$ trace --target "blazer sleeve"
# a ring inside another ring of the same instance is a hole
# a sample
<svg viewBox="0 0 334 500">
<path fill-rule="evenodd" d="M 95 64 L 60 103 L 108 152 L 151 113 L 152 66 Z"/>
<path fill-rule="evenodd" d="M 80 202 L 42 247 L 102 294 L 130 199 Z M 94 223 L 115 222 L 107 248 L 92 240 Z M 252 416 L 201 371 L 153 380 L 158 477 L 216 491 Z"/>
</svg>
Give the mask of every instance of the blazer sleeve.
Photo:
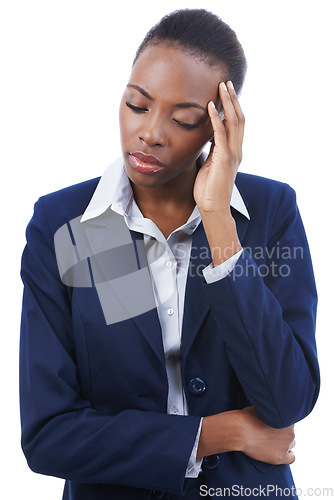
<svg viewBox="0 0 334 500">
<path fill-rule="evenodd" d="M 53 236 L 48 226 L 41 198 L 36 204 L 34 215 L 27 228 L 27 244 L 23 252 L 21 273 L 24 286 L 20 349 L 20 392 L 22 435 L 22 447 L 30 467 L 36 472 L 81 482 L 125 485 L 139 488 L 160 489 L 179 494 L 183 491 L 185 474 L 200 423 L 200 417 L 171 415 L 129 409 L 113 416 L 102 414 L 95 410 L 89 402 L 81 397 L 77 373 L 72 327 L 70 289 L 61 283 L 54 251 Z"/>
<path fill-rule="evenodd" d="M 315 339 L 315 327 L 317 296 L 309 249 L 303 225 L 296 203 L 294 190 L 287 185 L 283 185 L 283 192 L 275 215 L 272 221 L 267 245 L 263 248 L 245 248 L 234 269 L 227 277 L 212 284 L 203 284 L 205 293 L 225 342 L 230 361 L 250 403 L 255 406 L 260 418 L 269 425 L 278 428 L 287 427 L 304 418 L 312 409 L 318 396 L 320 380 Z"/>
</svg>

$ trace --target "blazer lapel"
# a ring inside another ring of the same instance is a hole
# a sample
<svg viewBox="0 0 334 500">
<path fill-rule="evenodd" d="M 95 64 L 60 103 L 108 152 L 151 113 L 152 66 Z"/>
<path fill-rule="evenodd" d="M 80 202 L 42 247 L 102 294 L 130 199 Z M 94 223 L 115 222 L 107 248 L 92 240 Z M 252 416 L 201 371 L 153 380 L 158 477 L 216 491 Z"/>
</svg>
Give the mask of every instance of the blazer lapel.
<svg viewBox="0 0 334 500">
<path fill-rule="evenodd" d="M 210 250 L 202 223 L 200 223 L 193 235 L 193 239 L 186 286 L 184 310 L 181 342 L 182 348 L 181 352 L 183 360 L 185 359 L 197 333 L 205 318 L 209 310 L 209 307 L 205 300 L 204 294 L 202 290 L 202 283 L 204 279 L 201 271 L 212 261 Z"/>
<path fill-rule="evenodd" d="M 212 261 L 210 249 L 202 222 L 194 233 L 193 238 L 192 249 L 187 280 L 182 331 L 182 356 L 184 360 L 188 354 L 194 340 L 209 311 L 209 307 L 205 300 L 204 294 L 202 289 L 204 280 L 202 270 L 209 265 Z M 239 239 L 242 244 L 244 238 L 250 221 L 231 206 L 231 212 L 236 222 L 237 230 Z"/>
<path fill-rule="evenodd" d="M 83 252 L 80 258 L 89 258 L 93 284 L 97 290 L 100 302 L 107 324 L 117 323 L 121 321 L 132 320 L 137 326 L 159 359 L 164 363 L 164 355 L 160 323 L 158 318 L 149 270 L 142 235 L 130 231 L 124 221 L 123 217 L 110 210 L 102 216 L 80 224 L 84 229 L 72 228 L 74 238 L 76 242 L 80 241 Z"/>
<path fill-rule="evenodd" d="M 131 319 L 137 326 L 159 359 L 164 364 L 164 354 L 160 322 L 157 313 L 150 275 L 142 235 L 129 230 L 124 221 L 123 217 L 111 211 L 107 211 L 104 215 L 79 224 L 79 218 L 75 219 L 75 224 L 70 223 L 80 260 L 89 258 L 93 283 L 96 287 L 107 324 Z M 195 338 L 209 310 L 202 289 L 203 276 L 201 271 L 212 261 L 210 250 L 202 223 L 194 233 L 186 287 L 182 332 L 182 357 L 186 357 Z M 231 212 L 236 221 L 237 229 L 241 244 L 248 226 L 248 219 L 231 207 Z"/>
</svg>

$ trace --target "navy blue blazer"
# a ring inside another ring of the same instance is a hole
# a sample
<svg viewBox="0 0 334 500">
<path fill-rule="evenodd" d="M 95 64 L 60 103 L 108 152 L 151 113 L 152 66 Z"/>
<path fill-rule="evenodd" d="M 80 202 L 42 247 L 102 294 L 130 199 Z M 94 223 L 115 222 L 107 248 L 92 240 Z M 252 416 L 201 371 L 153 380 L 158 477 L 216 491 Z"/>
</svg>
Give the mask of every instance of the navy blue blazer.
<svg viewBox="0 0 334 500">
<path fill-rule="evenodd" d="M 216 283 L 206 285 L 200 272 L 188 272 L 181 349 L 183 384 L 190 416 L 166 415 L 168 389 L 160 325 L 155 308 L 114 321 L 106 321 L 94 278 L 92 258 L 81 259 L 92 281 L 78 283 L 74 277 L 65 279 L 55 253 L 55 234 L 67 226 L 70 237 L 69 253 L 77 251 L 80 244 L 71 228 L 85 210 L 98 183 L 97 178 L 39 198 L 27 230 L 27 242 L 22 259 L 22 276 L 24 287 L 20 353 L 20 380 L 22 435 L 22 446 L 29 465 L 33 471 L 66 479 L 64 499 L 108 500 L 162 498 L 155 490 L 167 492 L 164 498 L 179 498 L 186 490 L 185 473 L 201 417 L 253 405 L 264 422 L 276 428 L 287 427 L 308 415 L 314 406 L 319 390 L 319 373 L 315 342 L 316 290 L 307 241 L 293 191 L 287 184 L 238 172 L 236 183 L 251 216 L 251 221 L 231 208 L 244 251 L 233 272 Z M 205 458 L 203 464 L 203 477 L 210 488 L 225 488 L 240 485 L 246 488 L 275 485 L 279 488 L 294 488 L 289 465 L 275 466 L 254 460 L 237 451 Z M 211 263 L 211 257 L 204 229 L 200 223 L 193 236 L 190 270 L 199 270 Z M 90 242 L 107 237 L 117 242 L 118 232 L 93 220 L 88 221 L 79 239 L 90 232 Z M 141 236 L 133 232 L 132 240 L 139 269 L 145 269 L 145 260 L 135 248 Z M 112 308 L 122 307 L 126 310 L 126 296 L 117 296 L 117 287 Z M 65 262 L 79 263 L 80 259 L 65 255 Z M 143 287 L 141 294 L 150 292 Z"/>
</svg>

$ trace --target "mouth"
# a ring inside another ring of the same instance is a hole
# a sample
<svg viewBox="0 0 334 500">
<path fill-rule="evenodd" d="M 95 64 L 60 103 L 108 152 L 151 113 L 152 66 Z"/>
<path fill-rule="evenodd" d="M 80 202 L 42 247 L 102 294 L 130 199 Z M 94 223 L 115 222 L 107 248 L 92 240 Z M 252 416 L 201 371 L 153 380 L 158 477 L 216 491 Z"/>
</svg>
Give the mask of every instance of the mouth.
<svg viewBox="0 0 334 500">
<path fill-rule="evenodd" d="M 135 170 L 141 173 L 152 174 L 162 170 L 165 167 L 159 159 L 152 155 L 148 155 L 142 152 L 133 152 L 129 154 L 129 159 L 132 166 Z"/>
</svg>

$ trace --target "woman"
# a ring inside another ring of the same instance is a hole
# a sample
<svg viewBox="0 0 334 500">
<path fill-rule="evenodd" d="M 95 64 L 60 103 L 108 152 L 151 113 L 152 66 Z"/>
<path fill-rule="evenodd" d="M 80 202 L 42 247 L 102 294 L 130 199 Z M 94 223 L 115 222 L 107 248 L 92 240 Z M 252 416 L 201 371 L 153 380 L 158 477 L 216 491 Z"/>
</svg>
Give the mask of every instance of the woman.
<svg viewBox="0 0 334 500">
<path fill-rule="evenodd" d="M 237 172 L 241 159 L 244 119 L 237 96 L 242 86 L 246 67 L 245 55 L 233 31 L 220 19 L 205 10 L 183 10 L 168 15 L 150 31 L 139 48 L 120 106 L 122 156 L 101 177 L 40 198 L 27 230 L 27 242 L 22 261 L 24 288 L 21 343 L 21 388 L 22 446 L 32 470 L 66 479 L 63 499 L 196 499 L 205 496 L 249 496 L 296 497 L 289 465 L 293 462 L 294 424 L 313 409 L 320 386 L 314 334 L 316 293 L 308 246 L 292 189 L 285 184 Z M 207 159 L 202 149 L 211 140 L 211 149 Z"/>
</svg>

